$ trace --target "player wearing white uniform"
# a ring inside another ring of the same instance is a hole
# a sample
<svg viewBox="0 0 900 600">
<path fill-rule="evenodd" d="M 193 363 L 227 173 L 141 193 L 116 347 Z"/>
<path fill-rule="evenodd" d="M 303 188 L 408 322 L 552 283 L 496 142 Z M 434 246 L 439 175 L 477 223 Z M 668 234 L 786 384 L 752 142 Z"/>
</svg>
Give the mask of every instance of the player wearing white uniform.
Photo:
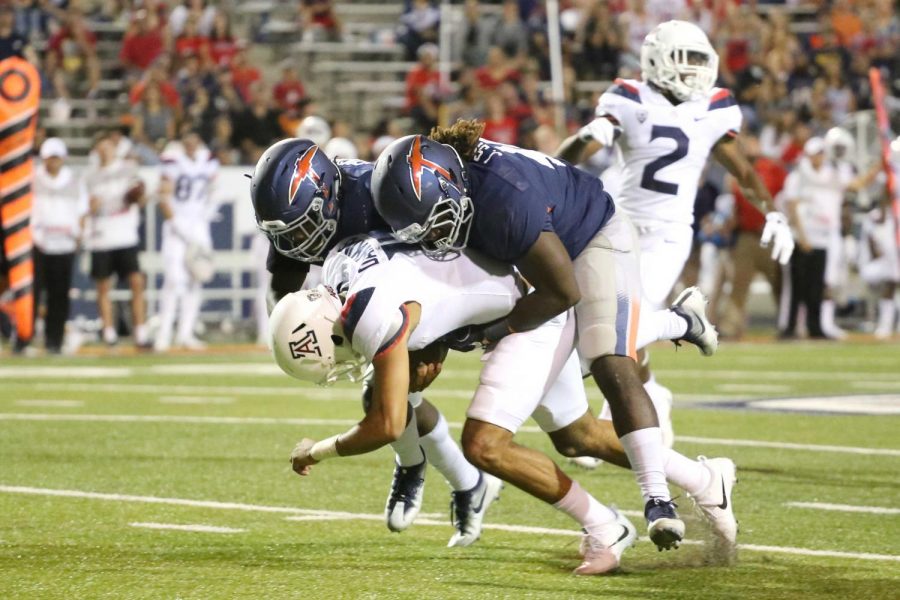
<svg viewBox="0 0 900 600">
<path fill-rule="evenodd" d="M 182 137 L 182 150 L 163 154 L 163 169 L 160 187 L 161 210 L 165 220 L 162 230 L 162 254 L 166 266 L 160 304 L 160 325 L 154 345 L 157 351 L 164 352 L 171 346 L 176 310 L 180 306 L 180 317 L 175 344 L 188 349 L 201 349 L 205 346 L 195 338 L 194 331 L 200 310 L 202 285 L 212 277 L 210 221 L 218 208 L 213 204 L 211 193 L 219 165 L 202 142 L 198 134 L 188 130 Z"/>
<path fill-rule="evenodd" d="M 469 250 L 450 260 L 433 261 L 418 249 L 394 243 L 383 245 L 370 236 L 348 240 L 337 247 L 324 263 L 324 282 L 330 286 L 286 296 L 272 312 L 273 349 L 279 365 L 288 373 L 306 380 L 328 380 L 371 361 L 374 367 L 372 401 L 364 421 L 347 433 L 318 442 L 304 439 L 291 455 L 295 471 L 306 476 L 312 465 L 326 458 L 370 452 L 399 434 L 405 419 L 405 393 L 409 386 L 407 350 L 427 347 L 435 340 L 453 338 L 462 346 L 484 337 L 480 327 L 458 328 L 487 323 L 505 316 L 526 291 L 520 279 L 506 266 Z M 597 421 L 590 413 L 574 348 L 575 321 L 565 313 L 534 330 L 507 336 L 485 355 L 481 382 L 468 411 L 463 440 L 467 458 L 477 466 L 513 484 L 576 519 L 586 532 L 582 549 L 585 560 L 575 573 L 589 575 L 616 569 L 623 551 L 634 541 L 636 530 L 625 518 L 595 500 L 542 453 L 515 444 L 511 438 L 530 414 L 549 435 L 560 452 L 570 456 L 588 452 L 626 467 L 629 463 L 610 423 Z M 733 544 L 736 527 L 729 499 L 735 471 L 732 462 L 721 458 L 700 464 L 668 450 L 665 475 L 692 493 L 717 535 Z M 495 447 L 473 447 L 468 438 L 469 424 L 476 421 L 505 429 L 510 435 L 506 443 Z M 490 503 L 498 485 L 488 475 L 473 499 Z M 342 309 L 331 288 L 341 291 L 347 298 Z"/>
<path fill-rule="evenodd" d="M 599 99 L 595 120 L 562 143 L 557 155 L 573 163 L 605 146 L 616 145 L 619 157 L 616 171 L 621 177 L 619 193 L 613 197 L 617 207 L 630 217 L 639 234 L 642 294 L 653 310 L 663 307 L 688 258 L 692 243 L 693 207 L 704 168 L 711 152 L 748 192 L 748 198 L 768 213 L 762 243 L 774 242 L 772 257 L 786 264 L 794 246 L 785 216 L 775 211 L 770 194 L 734 141 L 741 127 L 741 112 L 734 97 L 729 90 L 714 87 L 718 64 L 718 55 L 701 29 L 686 21 L 668 21 L 657 26 L 644 40 L 641 51 L 642 81 L 618 79 Z M 656 406 L 666 445 L 671 447 L 673 436 L 669 416 L 672 398 L 670 391 L 657 383 L 649 371 L 648 357 L 645 352 L 640 357 L 645 388 Z"/>
</svg>

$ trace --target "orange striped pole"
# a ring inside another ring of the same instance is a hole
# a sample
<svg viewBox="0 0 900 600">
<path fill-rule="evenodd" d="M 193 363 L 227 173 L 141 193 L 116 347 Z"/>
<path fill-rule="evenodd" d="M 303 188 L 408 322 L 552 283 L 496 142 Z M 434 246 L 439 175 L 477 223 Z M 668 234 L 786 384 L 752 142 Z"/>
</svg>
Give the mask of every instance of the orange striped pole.
<svg viewBox="0 0 900 600">
<path fill-rule="evenodd" d="M 33 291 L 32 237 L 30 223 L 33 172 L 32 151 L 40 94 L 40 79 L 37 70 L 24 59 L 13 56 L 0 61 L 0 234 L 3 258 L 0 262 L 4 267 L 8 285 L 13 295 L 13 312 L 19 344 L 30 342 L 33 335 Z"/>
</svg>

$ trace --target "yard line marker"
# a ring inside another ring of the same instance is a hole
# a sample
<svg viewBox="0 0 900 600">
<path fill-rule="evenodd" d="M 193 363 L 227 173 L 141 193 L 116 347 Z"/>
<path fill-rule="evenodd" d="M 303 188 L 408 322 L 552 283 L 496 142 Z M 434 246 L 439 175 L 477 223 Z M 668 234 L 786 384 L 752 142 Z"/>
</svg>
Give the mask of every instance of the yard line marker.
<svg viewBox="0 0 900 600">
<path fill-rule="evenodd" d="M 722 370 L 710 369 L 706 370 L 690 369 L 663 369 L 655 372 L 660 378 L 683 379 L 696 379 L 711 381 L 723 379 L 755 381 L 766 380 L 836 381 L 845 382 L 849 379 L 858 378 L 870 381 L 897 381 L 896 373 L 839 370 L 819 371 L 812 370 L 800 371 L 754 370 Z"/>
<path fill-rule="evenodd" d="M 788 507 L 805 508 L 818 510 L 875 514 L 894 515 L 900 515 L 900 508 L 879 507 L 839 504 L 812 502 L 787 502 L 783 504 Z"/>
<path fill-rule="evenodd" d="M 128 524 L 133 527 L 161 530 L 169 530 L 210 533 L 221 533 L 225 534 L 232 533 L 242 533 L 248 531 L 245 529 L 197 524 L 172 524 L 149 522 L 132 522 Z"/>
<path fill-rule="evenodd" d="M 84 402 L 76 400 L 43 400 L 38 399 L 34 400 L 19 400 L 13 403 L 20 406 L 35 407 L 49 407 L 72 408 L 80 407 L 84 406 Z"/>
<path fill-rule="evenodd" d="M 227 397 L 203 396 L 161 396 L 158 402 L 165 404 L 191 405 L 212 404 L 230 404 L 235 402 L 235 398 Z"/>
<path fill-rule="evenodd" d="M 93 367 L 78 365 L 48 367 L 32 366 L 0 367 L 0 378 L 9 379 L 61 378 L 70 379 L 83 379 L 127 377 L 134 375 L 134 369 L 127 367 Z"/>
<path fill-rule="evenodd" d="M 73 490 L 0 485 L 0 492 L 36 495 L 156 504 L 163 504 L 206 508 L 301 515 L 316 517 L 331 517 L 335 519 L 347 519 L 380 521 L 384 518 L 382 514 L 372 514 L 306 509 L 227 502 L 194 500 L 188 499 L 92 492 Z M 739 550 L 827 557 L 900 562 L 900 555 L 892 555 L 848 552 L 750 544 L 738 544 Z M 579 531 L 514 525 L 487 523 L 484 528 L 515 532 L 557 535 L 579 535 Z M 446 521 L 434 521 L 423 519 L 415 522 L 426 525 L 447 525 Z M 701 544 L 696 540 L 686 540 L 682 543 Z"/>
<path fill-rule="evenodd" d="M 709 445 L 719 445 L 751 447 L 828 452 L 868 455 L 893 456 L 900 456 L 900 449 L 891 449 L 841 446 L 762 441 L 758 440 L 711 438 L 679 435 L 675 437 L 676 441 Z"/>
<path fill-rule="evenodd" d="M 266 425 L 350 426 L 356 424 L 359 420 L 351 419 L 285 418 L 263 417 L 248 417 L 157 415 L 99 414 L 4 413 L 0 413 L 0 421 L 42 421 L 46 422 L 61 421 L 90 422 L 158 422 L 188 424 Z M 842 453 L 875 456 L 887 456 L 900 457 L 900 449 L 808 444 L 756 440 L 700 437 L 677 435 L 675 441 L 708 445 L 720 445 Z M 524 426 L 518 430 L 527 433 L 541 433 L 540 427 L 532 426 Z M 460 429 L 463 424 L 456 422 L 450 422 L 448 427 Z"/>
</svg>

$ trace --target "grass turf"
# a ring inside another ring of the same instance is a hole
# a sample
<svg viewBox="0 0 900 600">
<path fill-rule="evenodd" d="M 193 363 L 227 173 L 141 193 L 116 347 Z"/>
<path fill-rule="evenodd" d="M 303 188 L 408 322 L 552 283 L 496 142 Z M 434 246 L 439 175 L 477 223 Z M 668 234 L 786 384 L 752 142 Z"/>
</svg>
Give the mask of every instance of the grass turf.
<svg viewBox="0 0 900 600">
<path fill-rule="evenodd" d="M 3 361 L 0 373 L 0 511 L 0 598 L 574 598 L 601 595 L 612 598 L 895 598 L 900 580 L 900 515 L 823 511 L 785 506 L 790 501 L 900 508 L 900 457 L 678 441 L 676 447 L 686 454 L 729 455 L 738 463 L 740 482 L 734 495 L 743 544 L 894 556 L 892 561 L 744 549 L 733 567 L 708 566 L 703 544 L 686 545 L 674 552 L 659 553 L 645 540 L 625 554 L 622 573 L 606 578 L 575 578 L 568 573 L 577 565 L 577 536 L 487 529 L 476 546 L 465 549 L 444 548 L 452 532 L 447 517 L 449 490 L 435 470 L 429 470 L 424 510 L 437 525 L 417 524 L 401 535 L 389 533 L 380 518 L 392 471 L 390 451 L 323 463 L 305 480 L 291 473 L 286 458 L 299 437 L 321 438 L 346 429 L 342 424 L 291 424 L 286 418 L 357 420 L 361 411 L 355 386 L 343 385 L 329 391 L 305 387 L 271 370 L 266 355 L 248 352 L 226 355 L 162 358 L 147 355 Z M 660 346 L 653 358 L 661 380 L 676 392 L 675 428 L 678 436 L 897 449 L 898 417 L 777 413 L 721 407 L 754 398 L 900 392 L 896 345 L 745 344 L 725 346 L 713 360 Z M 488 523 L 575 530 L 569 519 L 508 485 L 487 516 Z M 476 356 L 453 356 L 429 396 L 453 422 L 460 422 L 478 374 Z M 600 499 L 628 510 L 640 510 L 640 498 L 630 473 L 606 465 L 591 473 L 563 466 Z M 13 493 L 8 486 L 251 504 L 264 508 L 250 510 Z M 208 524 L 244 530 L 226 534 L 144 529 L 130 523 Z M 266 506 L 362 514 L 353 520 L 330 513 L 309 513 L 317 519 L 286 520 L 288 513 L 264 511 Z M 545 435 L 524 431 L 519 440 L 553 454 Z M 691 540 L 702 541 L 702 527 L 691 516 L 686 499 L 682 504 Z M 186 417 L 235 417 L 235 421 L 184 422 Z M 130 415 L 127 421 L 96 420 L 88 415 Z M 58 415 L 85 415 L 85 420 L 61 420 Z M 49 415 L 36 421 L 15 416 L 31 414 Z M 139 420 L 164 415 L 170 421 Z"/>
</svg>

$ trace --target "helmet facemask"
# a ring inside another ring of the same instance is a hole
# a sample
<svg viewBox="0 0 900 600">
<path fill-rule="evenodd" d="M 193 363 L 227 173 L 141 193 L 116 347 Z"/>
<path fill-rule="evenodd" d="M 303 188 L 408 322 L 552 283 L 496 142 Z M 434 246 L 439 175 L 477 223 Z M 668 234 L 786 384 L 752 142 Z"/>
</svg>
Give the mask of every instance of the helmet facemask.
<svg viewBox="0 0 900 600">
<path fill-rule="evenodd" d="M 260 221 L 257 227 L 268 236 L 276 250 L 281 254 L 293 259 L 305 262 L 321 260 L 324 249 L 336 233 L 339 211 L 335 206 L 333 217 L 326 217 L 323 211 L 327 202 L 324 188 L 320 188 L 305 212 L 297 218 L 287 224 L 280 220 Z M 336 200 L 340 189 L 340 176 L 335 181 L 330 197 Z"/>
<path fill-rule="evenodd" d="M 471 198 L 463 193 L 457 186 L 441 178 L 440 183 L 442 198 L 434 205 L 424 224 L 414 223 L 394 233 L 395 237 L 404 243 L 419 244 L 426 256 L 435 259 L 440 258 L 451 252 L 457 253 L 467 246 L 474 210 Z"/>
</svg>

